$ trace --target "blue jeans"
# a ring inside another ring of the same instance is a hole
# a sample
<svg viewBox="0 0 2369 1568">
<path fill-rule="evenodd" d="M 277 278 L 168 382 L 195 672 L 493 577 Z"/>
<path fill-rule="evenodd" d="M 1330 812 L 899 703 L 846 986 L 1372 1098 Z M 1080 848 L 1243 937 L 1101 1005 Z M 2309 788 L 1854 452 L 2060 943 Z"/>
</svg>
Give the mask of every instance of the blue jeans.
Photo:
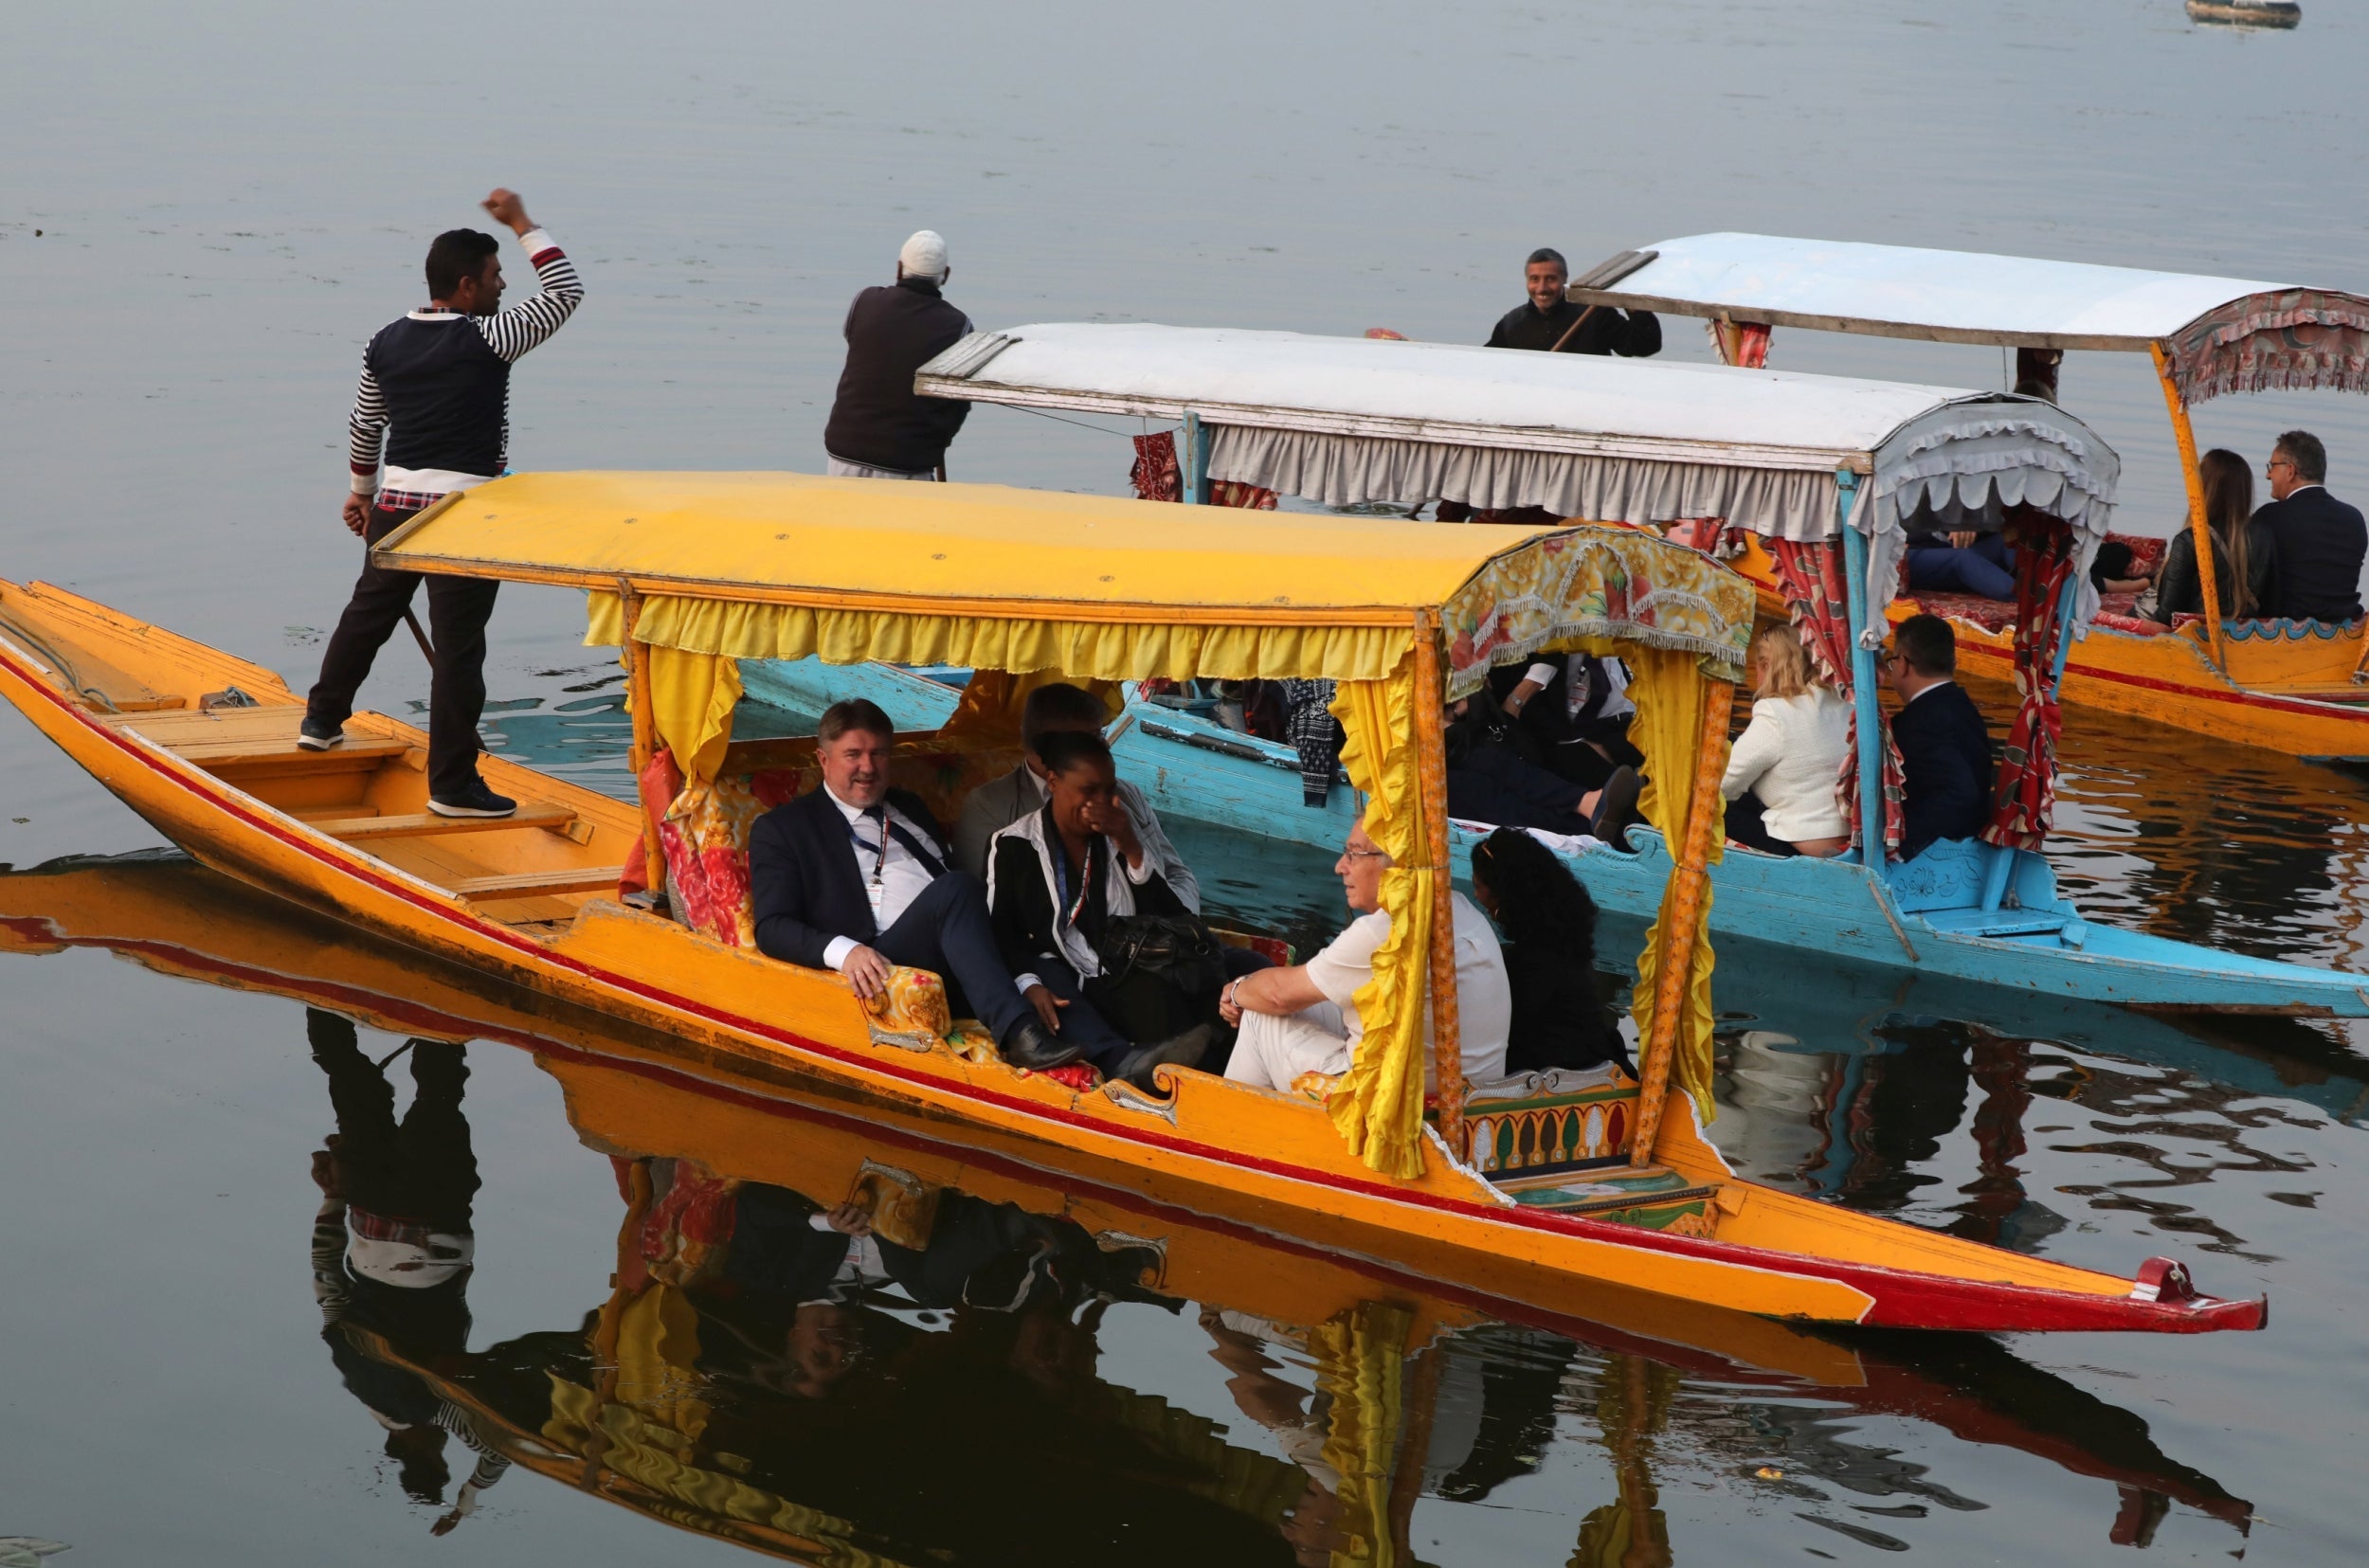
<svg viewBox="0 0 2369 1568">
<path fill-rule="evenodd" d="M 2015 554 L 1998 533 L 1979 535 L 1972 546 L 1962 548 L 1948 546 L 1912 547 L 1908 551 L 1909 588 L 1970 593 L 1992 600 L 2010 601 L 2016 597 Z"/>
</svg>

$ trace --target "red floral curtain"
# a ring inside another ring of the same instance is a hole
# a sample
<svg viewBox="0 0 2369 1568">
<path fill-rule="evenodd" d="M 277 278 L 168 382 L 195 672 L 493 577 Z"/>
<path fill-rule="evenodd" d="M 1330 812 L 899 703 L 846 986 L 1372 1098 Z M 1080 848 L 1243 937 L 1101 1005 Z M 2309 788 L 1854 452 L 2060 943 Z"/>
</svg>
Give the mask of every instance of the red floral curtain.
<svg viewBox="0 0 2369 1568">
<path fill-rule="evenodd" d="M 1130 477 L 1140 498 L 1158 501 L 1182 502 L 1183 479 L 1173 432 L 1164 431 L 1131 438 L 1137 456 Z M 1275 511 L 1279 497 L 1274 490 L 1231 480 L 1213 480 L 1210 484 L 1210 505 Z"/>
<path fill-rule="evenodd" d="M 2017 588 L 2014 656 L 2019 704 L 2002 757 L 1993 819 L 1980 834 L 1984 841 L 2002 847 L 2040 850 L 2051 824 L 2061 714 L 2053 677 L 2057 648 L 2068 631 L 2062 614 L 2064 591 L 2075 556 L 2073 531 L 2060 520 L 2019 508 L 2008 519 L 2009 538 L 2016 552 Z"/>
<path fill-rule="evenodd" d="M 1779 583 L 1805 648 L 1822 677 L 1847 701 L 1854 696 L 1851 656 L 1852 642 L 1840 540 L 1815 543 L 1771 539 L 1764 541 L 1777 568 Z M 1887 859 L 1898 859 L 1905 821 L 1902 758 L 1878 710 L 1878 723 L 1883 729 L 1884 843 Z M 1852 837 L 1858 840 L 1861 816 L 1858 796 L 1856 709 L 1854 704 L 1850 729 L 1851 743 L 1837 785 Z"/>
</svg>

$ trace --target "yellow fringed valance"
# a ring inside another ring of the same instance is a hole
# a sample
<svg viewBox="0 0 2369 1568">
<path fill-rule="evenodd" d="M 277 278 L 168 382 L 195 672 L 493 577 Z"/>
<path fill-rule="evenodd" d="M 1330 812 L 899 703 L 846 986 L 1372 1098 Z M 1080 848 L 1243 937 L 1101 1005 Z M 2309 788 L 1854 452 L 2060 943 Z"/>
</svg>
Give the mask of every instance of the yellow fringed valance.
<svg viewBox="0 0 2369 1568">
<path fill-rule="evenodd" d="M 635 635 L 654 646 L 736 658 L 795 659 L 817 656 L 830 663 L 942 664 L 1019 673 L 1052 669 L 1090 679 L 1329 677 L 1346 680 L 1380 680 L 1389 674 L 1411 644 L 1414 624 L 1362 626 L 1130 623 L 829 609 L 652 594 L 641 604 Z M 624 640 L 623 607 L 617 594 L 591 593 L 587 645 L 614 646 Z"/>
<path fill-rule="evenodd" d="M 1714 688 L 1702 678 L 1693 654 L 1653 648 L 1622 650 L 1633 677 L 1627 693 L 1637 710 L 1628 736 L 1645 756 L 1646 784 L 1638 804 L 1643 817 L 1661 833 L 1674 858 L 1683 841 L 1705 712 Z M 1716 1116 L 1711 1089 L 1713 1052 L 1710 983 L 1714 959 L 1709 934 L 1711 890 L 1706 884 L 1693 915 L 1695 926 L 1686 995 L 1672 1053 L 1671 1083 L 1690 1095 L 1705 1125 Z M 1664 887 L 1662 901 L 1639 959 L 1631 1010 L 1646 1052 L 1660 1048 L 1651 1036 L 1657 978 L 1679 880 L 1674 875 Z M 1723 856 L 1724 833 L 1711 833 L 1707 861 L 1715 865 Z"/>
<path fill-rule="evenodd" d="M 1426 984 L 1434 907 L 1434 872 L 1429 868 L 1427 826 L 1421 815 L 1417 750 L 1416 703 L 1439 699 L 1415 691 L 1414 659 L 1410 655 L 1385 679 L 1341 684 L 1331 709 L 1347 736 L 1339 755 L 1353 786 L 1368 798 L 1363 824 L 1377 847 L 1393 857 L 1382 879 L 1382 909 L 1389 917 L 1389 932 L 1373 959 L 1373 978 L 1352 999 L 1364 1031 L 1352 1062 L 1328 1100 L 1328 1110 L 1352 1153 L 1381 1174 L 1410 1179 L 1422 1170 L 1421 1134 L 1428 1016 Z"/>
</svg>

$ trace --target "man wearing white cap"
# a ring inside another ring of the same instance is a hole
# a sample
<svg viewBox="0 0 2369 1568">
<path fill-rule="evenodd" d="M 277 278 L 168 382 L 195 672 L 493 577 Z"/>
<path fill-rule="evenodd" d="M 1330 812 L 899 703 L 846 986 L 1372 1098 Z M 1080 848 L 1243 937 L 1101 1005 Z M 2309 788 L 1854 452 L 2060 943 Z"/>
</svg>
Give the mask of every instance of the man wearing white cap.
<svg viewBox="0 0 2369 1568">
<path fill-rule="evenodd" d="M 967 315 L 942 297 L 942 287 L 950 276 L 946 242 L 936 232 L 925 229 L 911 236 L 900 250 L 895 285 L 863 289 L 853 301 L 842 331 L 849 348 L 825 435 L 827 472 L 836 477 L 926 480 L 939 477 L 947 448 L 968 414 L 968 402 L 920 396 L 913 390 L 915 370 L 974 330 Z"/>
</svg>

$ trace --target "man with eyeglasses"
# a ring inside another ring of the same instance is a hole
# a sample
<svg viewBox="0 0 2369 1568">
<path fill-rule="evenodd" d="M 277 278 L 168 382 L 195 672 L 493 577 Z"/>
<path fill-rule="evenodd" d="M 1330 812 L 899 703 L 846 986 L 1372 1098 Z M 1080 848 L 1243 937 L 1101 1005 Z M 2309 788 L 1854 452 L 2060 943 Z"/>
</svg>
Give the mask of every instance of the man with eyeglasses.
<svg viewBox="0 0 2369 1568">
<path fill-rule="evenodd" d="M 2369 556 L 2369 532 L 2360 510 L 2334 498 L 2325 488 L 2326 452 L 2318 437 L 2295 429 L 2280 436 L 2265 470 L 2273 499 L 2253 514 L 2275 545 L 2275 575 L 2263 616 L 2342 623 L 2360 619 L 2363 613 L 2359 589 L 2364 558 Z"/>
<path fill-rule="evenodd" d="M 1992 800 L 1994 770 L 1987 728 L 1972 698 L 1955 681 L 1955 636 L 1948 622 L 1936 615 L 1920 614 L 1902 621 L 1881 663 L 1881 678 L 1902 700 L 1890 729 L 1902 757 L 1905 816 L 1902 858 L 1913 859 L 1935 840 L 1973 838 L 1986 823 Z"/>
<path fill-rule="evenodd" d="M 1286 1090 L 1304 1072 L 1336 1076 L 1349 1070 L 1365 1030 L 1354 1000 L 1359 989 L 1373 979 L 1374 957 L 1389 935 L 1389 915 L 1382 908 L 1383 881 L 1394 861 L 1373 842 L 1361 822 L 1352 828 L 1336 868 L 1355 919 L 1306 965 L 1260 970 L 1232 982 L 1221 995 L 1221 1013 L 1239 1032 L 1225 1075 L 1236 1082 Z M 1503 1078 L 1512 1011 L 1511 991 L 1495 931 L 1475 905 L 1458 892 L 1452 897 L 1460 1044 L 1465 1076 L 1475 1083 Z M 1426 1087 L 1432 1087 L 1428 1017 L 1426 1010 Z"/>
</svg>

